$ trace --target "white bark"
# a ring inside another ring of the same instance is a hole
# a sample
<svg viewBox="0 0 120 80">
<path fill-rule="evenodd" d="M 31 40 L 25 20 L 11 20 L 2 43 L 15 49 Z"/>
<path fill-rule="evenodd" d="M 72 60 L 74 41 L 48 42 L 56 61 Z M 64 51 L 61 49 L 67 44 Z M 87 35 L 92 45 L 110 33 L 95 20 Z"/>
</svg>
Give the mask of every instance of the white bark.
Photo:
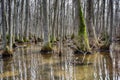
<svg viewBox="0 0 120 80">
<path fill-rule="evenodd" d="M 43 24 L 44 36 L 44 44 L 47 44 L 49 41 L 49 36 L 48 31 L 49 31 L 47 18 L 47 0 L 43 0 Z"/>
<path fill-rule="evenodd" d="M 5 18 L 4 5 L 4 0 L 1 0 L 1 4 L 2 16 L 2 26 L 3 34 L 2 32 L 3 36 L 2 34 L 3 40 L 2 39 L 3 44 L 3 48 L 6 49 L 6 44 L 7 46 L 6 39 L 6 31 Z"/>
<path fill-rule="evenodd" d="M 8 1 L 9 11 L 9 17 L 8 21 L 9 27 L 9 33 L 10 37 L 9 42 L 10 40 L 9 45 L 11 51 L 12 49 L 12 38 L 13 34 L 12 36 L 13 28 L 13 26 L 11 26 L 11 0 Z"/>
</svg>

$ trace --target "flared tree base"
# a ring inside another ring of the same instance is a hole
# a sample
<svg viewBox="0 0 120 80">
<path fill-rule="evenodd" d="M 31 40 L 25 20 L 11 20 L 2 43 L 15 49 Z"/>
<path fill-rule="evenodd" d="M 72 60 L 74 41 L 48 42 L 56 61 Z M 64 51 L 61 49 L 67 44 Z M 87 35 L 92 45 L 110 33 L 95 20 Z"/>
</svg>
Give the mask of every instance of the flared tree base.
<svg viewBox="0 0 120 80">
<path fill-rule="evenodd" d="M 42 47 L 40 52 L 43 53 L 49 53 L 53 51 L 52 47 L 51 47 L 50 43 L 47 43 Z"/>
<path fill-rule="evenodd" d="M 8 49 L 4 50 L 3 50 L 2 54 L 2 58 L 11 57 L 13 56 L 13 51 Z"/>
</svg>

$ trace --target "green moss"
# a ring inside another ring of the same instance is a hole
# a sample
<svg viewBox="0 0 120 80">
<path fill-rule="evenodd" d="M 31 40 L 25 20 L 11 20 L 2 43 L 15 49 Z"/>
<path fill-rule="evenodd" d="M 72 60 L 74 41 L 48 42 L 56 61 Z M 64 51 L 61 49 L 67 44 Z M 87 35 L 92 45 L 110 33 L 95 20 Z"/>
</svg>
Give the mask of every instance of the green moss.
<svg viewBox="0 0 120 80">
<path fill-rule="evenodd" d="M 24 42 L 29 42 L 29 40 L 25 37 L 23 37 Z"/>
<path fill-rule="evenodd" d="M 6 36 L 7 41 L 8 40 L 10 39 L 10 35 L 8 33 Z"/>
<path fill-rule="evenodd" d="M 10 41 L 10 35 L 8 34 L 6 35 L 7 43 L 11 42 Z M 15 36 L 12 36 L 12 40 L 14 37 Z"/>
<path fill-rule="evenodd" d="M 55 36 L 50 36 L 50 42 L 54 43 L 52 42 L 57 41 Z"/>
<path fill-rule="evenodd" d="M 6 35 L 7 43 L 11 42 L 10 41 L 10 35 L 8 34 Z"/>
<path fill-rule="evenodd" d="M 49 52 L 53 51 L 51 44 L 52 43 L 47 43 L 41 48 L 41 52 Z"/>
<path fill-rule="evenodd" d="M 79 26 L 78 37 L 79 35 L 80 48 L 84 50 L 90 50 L 89 42 L 88 38 L 87 31 L 84 18 L 82 11 L 81 5 L 80 5 L 79 6 L 79 18 L 80 22 Z M 80 2 L 79 0 L 79 5 L 80 3 Z"/>
<path fill-rule="evenodd" d="M 22 43 L 24 43 L 23 37 L 22 39 L 15 38 L 15 42 Z"/>
<path fill-rule="evenodd" d="M 71 35 L 71 39 L 74 39 L 75 37 L 74 33 Z"/>
</svg>

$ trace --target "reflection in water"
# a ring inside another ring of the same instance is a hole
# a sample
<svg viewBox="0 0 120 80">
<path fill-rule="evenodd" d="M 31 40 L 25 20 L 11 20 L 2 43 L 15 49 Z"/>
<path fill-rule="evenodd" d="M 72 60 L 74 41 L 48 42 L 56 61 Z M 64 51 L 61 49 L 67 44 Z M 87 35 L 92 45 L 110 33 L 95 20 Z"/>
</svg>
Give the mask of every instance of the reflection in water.
<svg viewBox="0 0 120 80">
<path fill-rule="evenodd" d="M 110 54 L 112 58 L 113 66 L 113 77 L 114 75 L 113 79 L 116 80 L 120 80 L 120 44 L 116 43 L 111 43 L 113 44 L 109 47 L 111 48 Z"/>
<path fill-rule="evenodd" d="M 73 55 L 71 50 L 70 49 L 66 47 L 63 52 L 62 58 L 55 54 L 47 55 L 42 55 L 39 53 L 39 49 L 40 50 L 38 46 L 32 46 L 26 49 L 22 48 L 20 48 L 16 49 L 15 55 L 11 58 L 3 60 L 2 58 L 0 61 L 0 80 L 115 80 L 119 79 L 115 77 L 116 75 L 116 67 L 112 66 L 113 65 L 112 61 L 113 61 L 108 54 L 104 53 L 101 53 L 97 52 L 96 54 L 90 55 L 85 55 L 87 56 L 81 55 Z M 74 63 L 74 61 L 78 61 L 79 62 L 83 61 L 85 63 L 83 64 L 78 64 Z M 89 64 L 90 63 L 92 64 Z"/>
</svg>

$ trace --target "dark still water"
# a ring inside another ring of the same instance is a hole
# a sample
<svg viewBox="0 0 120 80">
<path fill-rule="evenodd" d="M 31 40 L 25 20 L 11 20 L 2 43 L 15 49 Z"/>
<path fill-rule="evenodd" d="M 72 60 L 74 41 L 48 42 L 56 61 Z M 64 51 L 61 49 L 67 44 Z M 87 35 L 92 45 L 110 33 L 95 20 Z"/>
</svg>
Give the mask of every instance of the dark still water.
<svg viewBox="0 0 120 80">
<path fill-rule="evenodd" d="M 33 45 L 27 48 L 17 48 L 15 52 L 13 57 L 11 58 L 4 59 L 0 59 L 0 80 L 120 80 L 120 54 L 119 49 L 120 49 L 119 45 L 117 48 L 119 47 L 118 51 L 114 50 L 115 46 L 116 45 L 112 44 L 110 54 L 110 56 L 109 53 L 103 53 L 95 52 L 95 54 L 89 55 L 74 55 L 72 54 L 72 50 L 69 49 L 71 48 L 66 47 L 63 49 L 63 53 L 61 57 L 58 56 L 58 54 L 45 55 L 41 55 L 40 52 L 40 46 Z M 85 64 L 81 64 L 82 61 Z M 114 56 L 114 54 L 116 55 L 118 56 Z M 112 57 L 110 57 L 111 54 Z"/>
</svg>

